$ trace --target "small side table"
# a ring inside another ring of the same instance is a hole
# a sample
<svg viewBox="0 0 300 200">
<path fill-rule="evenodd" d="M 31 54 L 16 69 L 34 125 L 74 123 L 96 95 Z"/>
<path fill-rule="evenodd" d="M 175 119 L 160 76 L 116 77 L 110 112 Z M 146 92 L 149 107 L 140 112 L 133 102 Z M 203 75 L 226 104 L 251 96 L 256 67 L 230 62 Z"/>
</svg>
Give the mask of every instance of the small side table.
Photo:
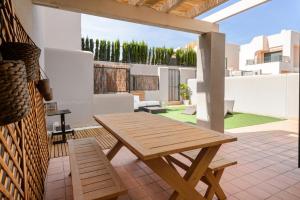
<svg viewBox="0 0 300 200">
<path fill-rule="evenodd" d="M 66 110 L 61 110 L 49 111 L 47 112 L 47 116 L 53 116 L 60 115 L 61 121 L 61 127 L 57 129 L 58 130 L 52 132 L 52 138 L 54 134 L 55 135 L 62 135 L 62 140 L 53 142 L 53 144 L 67 143 L 66 142 L 66 134 L 71 133 L 74 137 L 74 130 L 70 128 L 70 126 L 65 124 L 65 114 L 69 114 L 72 112 L 68 109 L 64 109 Z"/>
</svg>

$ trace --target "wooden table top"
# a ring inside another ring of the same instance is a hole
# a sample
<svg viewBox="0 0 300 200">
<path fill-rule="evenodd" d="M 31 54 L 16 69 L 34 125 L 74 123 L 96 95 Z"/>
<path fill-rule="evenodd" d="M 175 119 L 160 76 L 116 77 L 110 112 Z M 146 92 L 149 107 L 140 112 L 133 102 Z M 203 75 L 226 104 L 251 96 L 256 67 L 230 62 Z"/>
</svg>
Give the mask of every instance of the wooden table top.
<svg viewBox="0 0 300 200">
<path fill-rule="evenodd" d="M 137 155 L 140 159 L 145 160 L 168 155 L 185 151 L 213 146 L 235 141 L 237 140 L 237 138 L 221 133 L 201 127 L 173 120 L 162 116 L 141 112 L 134 113 L 126 113 L 114 114 L 98 115 L 94 116 L 95 120 L 105 128 L 128 148 Z"/>
<path fill-rule="evenodd" d="M 65 110 L 57 110 L 49 111 L 45 114 L 47 114 L 47 116 L 52 116 L 65 114 L 69 114 L 72 112 L 68 109 L 63 109 Z"/>
</svg>

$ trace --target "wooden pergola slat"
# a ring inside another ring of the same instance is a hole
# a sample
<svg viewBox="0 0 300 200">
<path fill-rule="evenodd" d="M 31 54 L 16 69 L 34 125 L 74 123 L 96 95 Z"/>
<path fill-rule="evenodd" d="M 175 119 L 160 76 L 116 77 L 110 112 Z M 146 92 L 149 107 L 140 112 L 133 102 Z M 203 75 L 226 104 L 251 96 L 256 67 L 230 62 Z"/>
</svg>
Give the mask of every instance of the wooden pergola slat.
<svg viewBox="0 0 300 200">
<path fill-rule="evenodd" d="M 157 9 L 158 11 L 163 12 L 168 12 L 172 10 L 173 9 L 174 9 L 184 1 L 182 0 L 167 0 L 165 1 L 161 4 L 160 5 Z"/>
</svg>

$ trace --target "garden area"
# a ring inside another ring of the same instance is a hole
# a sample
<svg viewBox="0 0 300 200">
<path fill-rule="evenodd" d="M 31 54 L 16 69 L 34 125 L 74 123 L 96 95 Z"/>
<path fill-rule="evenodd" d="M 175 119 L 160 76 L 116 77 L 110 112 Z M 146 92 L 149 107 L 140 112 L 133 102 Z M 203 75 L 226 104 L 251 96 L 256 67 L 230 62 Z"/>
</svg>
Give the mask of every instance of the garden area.
<svg viewBox="0 0 300 200">
<path fill-rule="evenodd" d="M 226 115 L 224 121 L 224 126 L 225 130 L 230 129 L 243 127 L 257 125 L 262 124 L 279 121 L 283 120 L 283 119 L 271 117 L 252 114 L 235 112 L 235 113 Z M 159 115 L 167 117 L 176 120 L 188 123 L 195 124 L 196 124 L 196 115 L 188 115 L 181 113 L 185 110 L 185 106 L 181 105 L 182 106 L 169 106 L 166 113 L 160 113 Z"/>
</svg>

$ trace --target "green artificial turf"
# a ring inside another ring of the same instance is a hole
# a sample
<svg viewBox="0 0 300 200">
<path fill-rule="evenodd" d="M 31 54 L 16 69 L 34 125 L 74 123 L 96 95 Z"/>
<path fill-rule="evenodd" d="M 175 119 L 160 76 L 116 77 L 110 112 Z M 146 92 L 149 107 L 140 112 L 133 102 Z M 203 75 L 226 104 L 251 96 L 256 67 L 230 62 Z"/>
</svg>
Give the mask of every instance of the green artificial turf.
<svg viewBox="0 0 300 200">
<path fill-rule="evenodd" d="M 224 120 L 225 130 L 228 129 L 238 128 L 248 126 L 256 125 L 273 122 L 279 121 L 283 120 L 282 119 L 271 117 L 252 114 L 242 113 L 234 113 L 231 115 L 227 115 Z M 162 113 L 158 114 L 160 115 L 171 118 L 172 119 L 188 123 L 196 124 L 196 115 L 188 115 L 182 114 L 182 113 L 185 108 L 185 106 L 171 106 L 167 108 L 167 113 Z"/>
</svg>

